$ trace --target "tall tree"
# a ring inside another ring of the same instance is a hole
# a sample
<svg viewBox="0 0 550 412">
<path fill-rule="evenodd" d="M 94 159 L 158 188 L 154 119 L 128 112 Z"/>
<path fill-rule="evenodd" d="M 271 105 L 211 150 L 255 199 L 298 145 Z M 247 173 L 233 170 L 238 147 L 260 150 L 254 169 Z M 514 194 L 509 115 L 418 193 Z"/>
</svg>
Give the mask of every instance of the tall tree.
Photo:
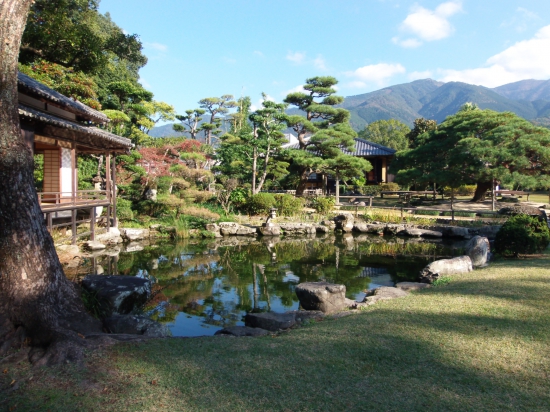
<svg viewBox="0 0 550 412">
<path fill-rule="evenodd" d="M 538 127 L 510 112 L 501 113 L 468 106 L 449 117 L 434 130 L 429 131 L 419 136 L 421 144 L 413 149 L 399 152 L 391 166 L 392 172 L 397 173 L 396 180 L 401 183 L 422 182 L 434 182 L 455 187 L 465 184 L 478 184 L 472 201 L 484 201 L 487 190 L 491 188 L 495 179 L 506 183 L 521 182 L 525 187 L 550 186 L 550 130 Z"/>
<path fill-rule="evenodd" d="M 409 142 L 407 136 L 411 129 L 405 124 L 395 119 L 390 119 L 388 120 L 378 120 L 367 125 L 363 130 L 358 133 L 358 137 L 365 139 L 374 143 L 380 144 L 396 150 L 402 150 L 407 148 Z"/>
<path fill-rule="evenodd" d="M 85 342 L 77 333 L 101 332 L 100 325 L 87 315 L 75 289 L 65 276 L 54 247 L 53 241 L 45 226 L 33 182 L 33 158 L 21 135 L 18 114 L 17 63 L 21 39 L 28 11 L 33 0 L 3 0 L 0 4 L 0 56 L 0 155 L 0 354 L 14 345 L 20 345 L 22 339 L 28 338 L 35 349 L 30 354 L 31 360 L 41 363 L 56 362 L 78 358 L 82 355 L 81 349 Z"/>
<path fill-rule="evenodd" d="M 179 132 L 184 132 L 188 133 L 191 139 L 196 140 L 196 136 L 201 130 L 199 126 L 200 122 L 204 119 L 201 116 L 207 112 L 205 110 L 196 108 L 198 109 L 188 110 L 185 111 L 186 115 L 178 115 L 174 116 L 182 123 L 173 125 L 173 130 Z"/>
<path fill-rule="evenodd" d="M 223 120 L 220 116 L 226 114 L 232 108 L 237 107 L 237 102 L 233 100 L 233 95 L 224 95 L 219 98 L 217 97 L 204 98 L 199 101 L 200 107 L 210 114 L 210 122 L 202 124 L 202 128 L 205 132 L 206 139 L 205 143 L 212 146 L 212 136 L 219 134 L 221 124 Z"/>
<path fill-rule="evenodd" d="M 342 149 L 353 150 L 356 134 L 349 124 L 350 114 L 346 109 L 333 107 L 343 102 L 343 97 L 333 95 L 337 92 L 333 87 L 338 83 L 334 77 L 315 77 L 306 79 L 306 83 L 303 87 L 304 92 L 297 92 L 287 95 L 283 102 L 296 107 L 306 115 L 291 115 L 287 117 L 287 126 L 291 128 L 296 132 L 300 149 L 288 151 L 294 168 L 296 168 L 300 178 L 296 193 L 300 196 L 304 192 L 310 173 L 321 172 L 326 167 L 325 160 L 340 157 L 341 161 L 349 161 L 357 164 L 353 157 L 342 153 Z M 362 160 L 363 170 L 358 173 L 370 170 L 372 166 L 368 161 Z"/>
</svg>

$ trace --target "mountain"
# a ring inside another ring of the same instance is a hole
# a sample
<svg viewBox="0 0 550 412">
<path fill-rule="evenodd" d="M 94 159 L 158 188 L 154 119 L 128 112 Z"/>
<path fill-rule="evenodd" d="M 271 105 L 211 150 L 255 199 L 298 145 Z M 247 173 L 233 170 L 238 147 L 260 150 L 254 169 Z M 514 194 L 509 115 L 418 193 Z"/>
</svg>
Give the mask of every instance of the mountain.
<svg viewBox="0 0 550 412">
<path fill-rule="evenodd" d="M 421 117 L 436 120 L 438 123 L 444 121 L 446 117 L 457 112 L 464 103 L 471 102 L 477 104 L 480 108 L 498 111 L 510 111 L 534 123 L 544 125 L 550 125 L 550 80 L 524 80 L 500 86 L 492 89 L 460 82 L 452 82 L 444 83 L 429 79 L 423 79 L 383 88 L 379 90 L 364 94 L 346 97 L 341 106 L 350 111 L 352 127 L 357 131 L 362 130 L 367 124 L 378 120 L 397 119 L 412 127 L 414 120 Z M 150 136 L 160 137 L 177 135 L 172 129 L 172 124 L 153 128 Z M 292 109 L 288 113 L 298 114 L 298 110 Z"/>
<path fill-rule="evenodd" d="M 186 134 L 181 132 L 177 132 L 173 130 L 173 124 L 165 124 L 167 125 L 157 126 L 155 127 L 150 130 L 149 135 L 152 137 L 168 137 L 168 136 L 172 137 L 172 136 L 176 137 L 185 136 Z"/>
</svg>

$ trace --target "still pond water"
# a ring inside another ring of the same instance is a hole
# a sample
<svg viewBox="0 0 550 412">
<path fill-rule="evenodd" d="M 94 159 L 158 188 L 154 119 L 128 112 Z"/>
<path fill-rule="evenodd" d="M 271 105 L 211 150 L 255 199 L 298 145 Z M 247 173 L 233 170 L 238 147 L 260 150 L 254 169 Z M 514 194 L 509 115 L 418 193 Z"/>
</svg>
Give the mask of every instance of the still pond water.
<svg viewBox="0 0 550 412">
<path fill-rule="evenodd" d="M 281 239 L 262 238 L 258 239 L 228 238 L 219 240 L 160 243 L 147 246 L 141 251 L 123 252 L 116 257 L 101 257 L 96 259 L 95 265 L 102 268 L 104 273 L 144 277 L 154 281 L 152 299 L 143 309 L 144 314 L 167 325 L 174 336 L 192 336 L 211 335 L 224 327 L 244 324 L 243 316 L 250 311 L 268 311 L 283 312 L 300 308 L 294 287 L 301 282 L 322 280 L 346 285 L 348 298 L 362 301 L 366 290 L 378 286 L 393 286 L 396 281 L 416 280 L 419 272 L 428 262 L 441 257 L 460 254 L 460 243 L 426 242 L 371 236 L 349 236 L 341 237 Z"/>
</svg>

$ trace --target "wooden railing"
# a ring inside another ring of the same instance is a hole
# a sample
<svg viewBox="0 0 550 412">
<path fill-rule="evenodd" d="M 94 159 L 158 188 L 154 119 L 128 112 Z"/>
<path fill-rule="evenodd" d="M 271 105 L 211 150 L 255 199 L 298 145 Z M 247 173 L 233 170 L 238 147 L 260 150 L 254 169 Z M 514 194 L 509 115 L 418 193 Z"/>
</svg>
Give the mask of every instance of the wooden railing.
<svg viewBox="0 0 550 412">
<path fill-rule="evenodd" d="M 73 197 L 73 192 L 38 192 L 39 201 L 42 211 L 65 210 L 69 210 L 76 207 L 81 207 L 100 206 L 109 204 L 110 200 L 108 192 L 104 190 L 78 190 Z"/>
</svg>

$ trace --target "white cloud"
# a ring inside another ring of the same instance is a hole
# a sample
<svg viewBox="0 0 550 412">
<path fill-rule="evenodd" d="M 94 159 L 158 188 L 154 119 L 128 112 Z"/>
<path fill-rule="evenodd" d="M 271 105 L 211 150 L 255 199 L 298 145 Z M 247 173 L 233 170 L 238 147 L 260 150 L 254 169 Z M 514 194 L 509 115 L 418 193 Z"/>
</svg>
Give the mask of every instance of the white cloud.
<svg viewBox="0 0 550 412">
<path fill-rule="evenodd" d="M 392 38 L 393 42 L 407 48 L 419 47 L 422 43 L 421 40 L 426 41 L 431 41 L 440 40 L 449 36 L 453 33 L 454 29 L 448 20 L 448 18 L 462 10 L 462 2 L 459 0 L 453 0 L 441 4 L 434 10 L 430 10 L 417 5 L 413 6 L 410 13 L 401 24 L 400 30 L 406 33 L 412 34 L 414 37 L 402 40 L 397 37 Z"/>
<path fill-rule="evenodd" d="M 285 96 L 291 93 L 301 92 L 305 92 L 305 90 L 303 87 L 303 85 L 299 85 L 289 90 L 282 92 L 281 95 Z"/>
<path fill-rule="evenodd" d="M 168 50 L 168 46 L 160 43 L 152 42 L 146 42 L 144 44 L 146 48 L 150 48 L 157 51 L 161 52 L 165 52 Z"/>
<path fill-rule="evenodd" d="M 442 81 L 459 81 L 491 87 L 495 87 L 504 84 L 530 78 L 541 79 L 546 79 L 550 78 L 550 56 L 547 52 L 550 47 L 550 24 L 539 30 L 533 38 L 515 43 L 514 45 L 491 57 L 487 61 L 485 67 L 463 70 L 440 70 Z"/>
<path fill-rule="evenodd" d="M 324 59 L 320 54 L 318 57 L 313 60 L 313 63 L 314 67 L 320 70 L 325 71 L 327 70 L 326 63 Z"/>
<path fill-rule="evenodd" d="M 412 81 L 422 79 L 430 78 L 433 76 L 433 72 L 429 70 L 425 70 L 427 71 L 417 71 L 411 72 L 408 76 L 408 78 Z"/>
<path fill-rule="evenodd" d="M 222 60 L 226 63 L 230 64 L 234 64 L 238 61 L 236 59 L 229 57 L 224 57 L 226 56 L 222 57 Z"/>
<path fill-rule="evenodd" d="M 291 61 L 296 64 L 300 64 L 304 63 L 306 57 L 306 53 L 300 52 L 291 52 L 289 51 L 286 56 L 286 59 Z"/>
<path fill-rule="evenodd" d="M 258 56 L 263 58 L 264 56 L 264 54 L 260 51 L 254 51 L 254 54 Z"/>
<path fill-rule="evenodd" d="M 523 32 L 532 27 L 533 23 L 542 20 L 537 14 L 529 10 L 522 7 L 517 7 L 515 15 L 511 19 L 504 21 L 500 26 L 504 28 L 512 27 L 518 32 Z"/>
<path fill-rule="evenodd" d="M 405 73 L 406 69 L 400 64 L 396 64 L 378 63 L 380 64 L 367 65 L 350 72 L 345 72 L 345 75 L 354 79 L 345 85 L 350 88 L 364 88 L 368 83 L 373 83 L 380 86 L 384 84 L 388 79 L 397 74 Z"/>
</svg>

